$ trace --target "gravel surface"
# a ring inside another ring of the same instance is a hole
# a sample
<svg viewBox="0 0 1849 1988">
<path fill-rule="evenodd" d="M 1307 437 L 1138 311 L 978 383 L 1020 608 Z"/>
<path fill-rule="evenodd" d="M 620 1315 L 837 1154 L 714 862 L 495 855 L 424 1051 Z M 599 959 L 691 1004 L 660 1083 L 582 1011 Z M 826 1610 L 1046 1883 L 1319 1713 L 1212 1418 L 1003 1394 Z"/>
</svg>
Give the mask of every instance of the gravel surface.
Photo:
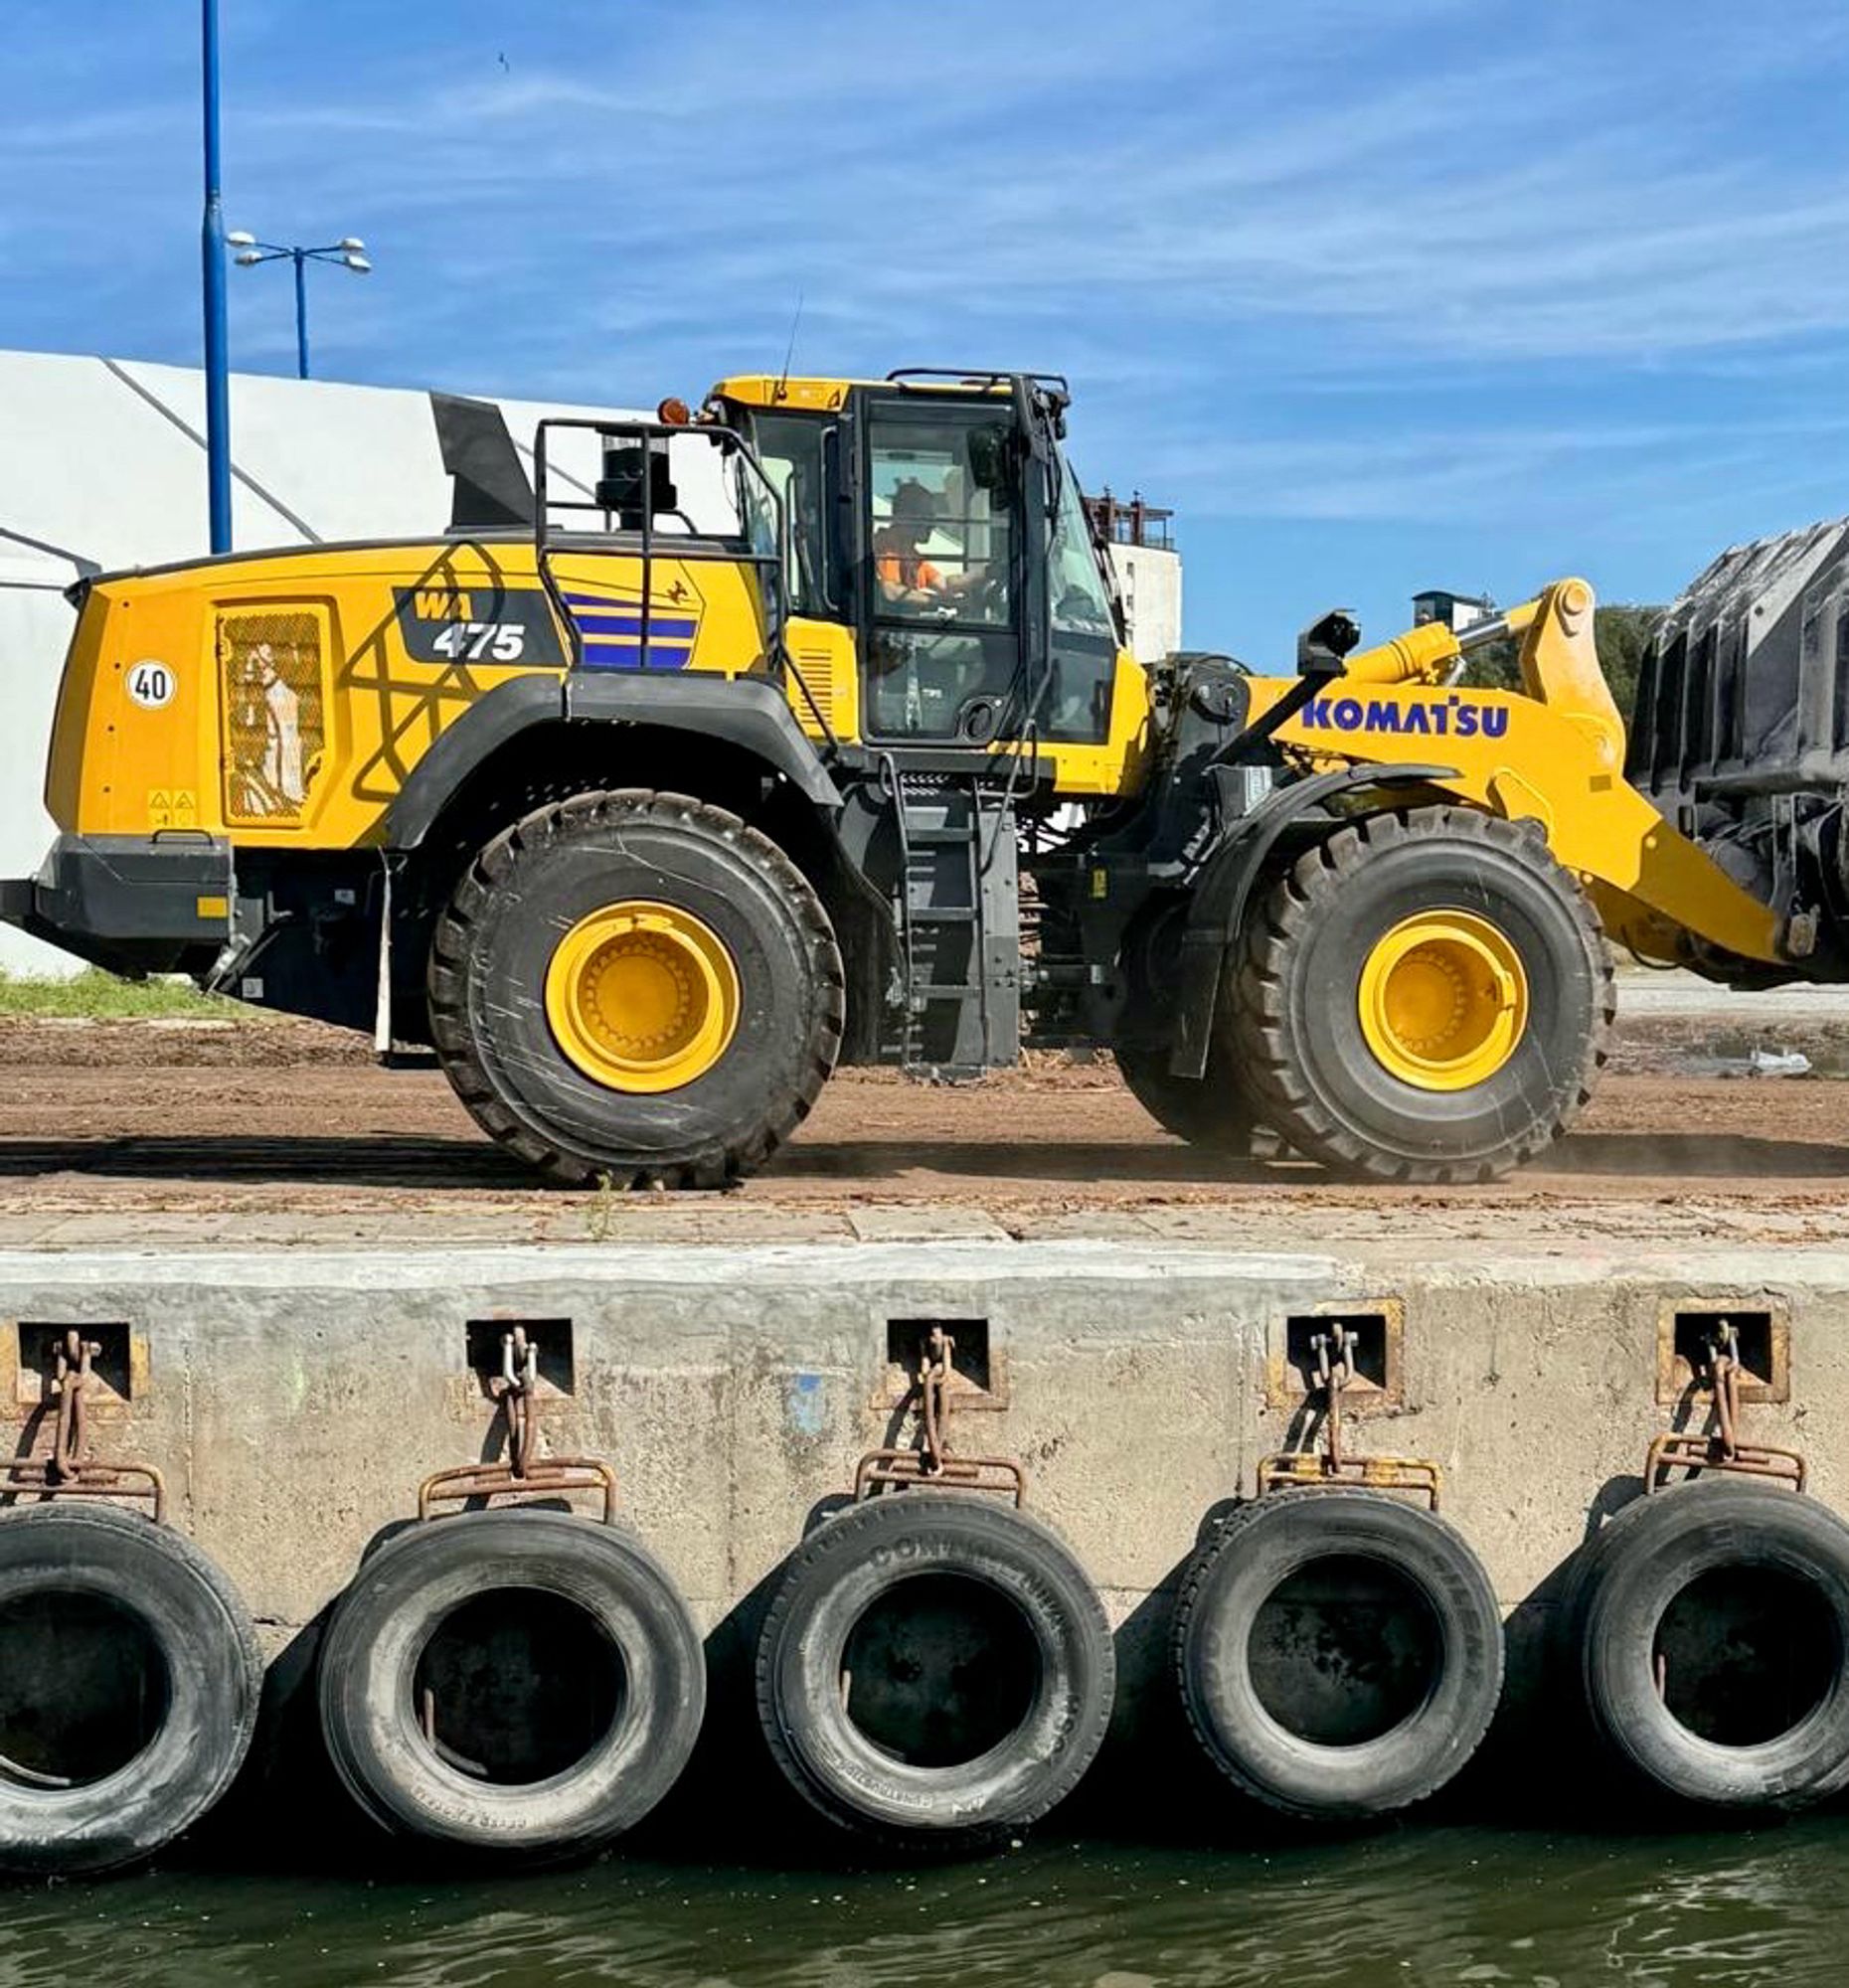
<svg viewBox="0 0 1849 1988">
<path fill-rule="evenodd" d="M 1821 1078 L 1731 1078 L 1705 1072 L 1716 1059 L 1711 1035 L 1634 1037 L 1578 1130 L 1543 1163 L 1492 1187 L 1449 1191 L 1342 1186 L 1295 1160 L 1218 1163 L 1157 1129 L 1122 1087 L 1107 1058 L 1087 1065 L 1050 1060 L 967 1086 L 924 1086 L 889 1073 L 839 1073 L 798 1136 L 769 1171 L 728 1196 L 566 1194 L 541 1186 L 478 1133 L 435 1069 L 379 1070 L 361 1041 L 304 1023 L 184 1024 L 0 1024 L 0 1214 L 20 1241 L 28 1218 L 105 1217 L 71 1234 L 135 1241 L 137 1217 L 163 1217 L 163 1235 L 184 1237 L 187 1218 L 264 1218 L 253 1234 L 291 1235 L 290 1223 L 363 1236 L 468 1233 L 492 1237 L 748 1238 L 839 1233 L 1036 1235 L 1203 1233 L 1309 1246 L 1341 1237 L 1699 1238 L 1837 1242 L 1849 1227 L 1849 1085 Z"/>
</svg>

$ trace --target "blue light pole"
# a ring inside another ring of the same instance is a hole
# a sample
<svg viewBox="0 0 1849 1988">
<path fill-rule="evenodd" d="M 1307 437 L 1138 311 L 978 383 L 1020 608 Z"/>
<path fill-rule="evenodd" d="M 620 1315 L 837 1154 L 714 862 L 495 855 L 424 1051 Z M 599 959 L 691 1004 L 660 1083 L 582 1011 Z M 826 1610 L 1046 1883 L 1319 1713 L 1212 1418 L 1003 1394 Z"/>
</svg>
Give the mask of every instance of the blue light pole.
<svg viewBox="0 0 1849 1988">
<path fill-rule="evenodd" d="M 219 32 L 217 0 L 202 0 L 203 134 L 205 199 L 202 235 L 206 411 L 210 541 L 213 554 L 229 552 L 232 546 L 232 512 L 228 315 L 221 184 Z"/>
<path fill-rule="evenodd" d="M 289 259 L 294 265 L 298 370 L 298 378 L 309 378 L 309 354 L 307 332 L 305 268 L 309 261 L 329 263 L 362 275 L 370 272 L 372 265 L 364 253 L 364 242 L 356 237 L 342 238 L 338 243 L 322 247 L 285 247 L 261 243 L 249 233 L 237 232 L 225 237 L 227 244 L 238 251 L 235 258 L 240 266 L 255 266 L 272 261 Z"/>
</svg>

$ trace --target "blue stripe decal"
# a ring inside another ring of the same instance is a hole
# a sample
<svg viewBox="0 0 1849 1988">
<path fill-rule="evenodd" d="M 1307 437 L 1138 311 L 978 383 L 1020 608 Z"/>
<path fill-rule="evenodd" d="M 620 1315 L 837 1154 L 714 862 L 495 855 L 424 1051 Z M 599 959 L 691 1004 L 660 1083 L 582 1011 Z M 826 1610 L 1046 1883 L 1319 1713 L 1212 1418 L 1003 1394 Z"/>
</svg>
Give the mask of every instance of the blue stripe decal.
<svg viewBox="0 0 1849 1988">
<path fill-rule="evenodd" d="M 574 617 L 580 629 L 588 636 L 639 636 L 643 628 L 640 614 L 611 614 L 577 612 Z M 699 622 L 691 618 L 651 614 L 648 625 L 651 642 L 656 638 L 690 639 L 698 633 Z"/>
<path fill-rule="evenodd" d="M 622 641 L 586 642 L 584 649 L 584 666 L 588 668 L 640 670 L 644 667 L 642 647 L 639 643 Z M 680 670 L 689 667 L 693 652 L 690 646 L 659 644 L 651 642 L 648 646 L 646 667 L 651 670 Z"/>
</svg>

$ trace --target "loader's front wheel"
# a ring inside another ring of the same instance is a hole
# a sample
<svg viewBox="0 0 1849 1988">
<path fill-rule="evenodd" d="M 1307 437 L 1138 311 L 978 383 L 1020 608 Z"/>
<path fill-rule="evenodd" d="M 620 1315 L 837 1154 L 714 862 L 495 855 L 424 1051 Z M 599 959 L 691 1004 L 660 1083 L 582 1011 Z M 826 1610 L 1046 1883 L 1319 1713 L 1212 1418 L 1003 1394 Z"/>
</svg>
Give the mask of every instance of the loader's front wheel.
<svg viewBox="0 0 1849 1988">
<path fill-rule="evenodd" d="M 836 1060 L 844 1017 L 843 970 L 831 924 L 811 886 L 777 847 L 731 813 L 681 795 L 623 791 L 586 794 L 536 810 L 485 847 L 466 871 L 433 934 L 428 986 L 433 1043 L 458 1095 L 483 1127 L 523 1160 L 566 1182 L 713 1188 L 756 1170 L 805 1115 Z"/>
<path fill-rule="evenodd" d="M 1169 1068 L 1172 1045 L 1163 1018 L 1169 1013 L 1180 968 L 1180 948 L 1187 907 L 1170 905 L 1141 916 L 1126 933 L 1119 964 L 1127 983 L 1125 1029 L 1112 1047 L 1119 1073 L 1132 1095 L 1165 1130 L 1205 1150 L 1229 1157 L 1247 1157 L 1252 1149 L 1254 1121 L 1250 1090 L 1218 1040 L 1211 1043 L 1205 1072 L 1202 1077 L 1176 1077 Z"/>
<path fill-rule="evenodd" d="M 1211 1057 L 1205 1077 L 1197 1078 L 1174 1076 L 1168 1068 L 1169 1054 L 1166 1046 L 1155 1049 L 1119 1044 L 1113 1053 L 1126 1087 L 1156 1122 L 1169 1132 L 1197 1146 L 1228 1157 L 1244 1157 L 1251 1152 L 1254 1127 L 1250 1102 L 1242 1086 L 1227 1078 L 1218 1059 Z"/>
<path fill-rule="evenodd" d="M 1553 858 L 1536 823 L 1512 823 L 1467 809 L 1435 807 L 1370 817 L 1309 851 L 1273 887 L 1251 921 L 1219 1048 L 1247 1072 L 1260 1098 L 1260 1115 L 1300 1152 L 1352 1177 L 1439 1183 L 1488 1180 L 1535 1156 L 1569 1128 L 1607 1054 L 1615 1008 L 1612 963 L 1585 894 Z"/>
</svg>

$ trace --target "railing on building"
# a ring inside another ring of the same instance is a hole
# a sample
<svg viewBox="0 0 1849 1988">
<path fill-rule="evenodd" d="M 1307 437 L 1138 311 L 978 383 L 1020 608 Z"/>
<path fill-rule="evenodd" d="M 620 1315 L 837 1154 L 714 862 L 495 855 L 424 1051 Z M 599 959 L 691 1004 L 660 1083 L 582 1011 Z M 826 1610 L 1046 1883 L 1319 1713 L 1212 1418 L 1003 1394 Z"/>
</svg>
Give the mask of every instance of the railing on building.
<svg viewBox="0 0 1849 1988">
<path fill-rule="evenodd" d="M 1172 528 L 1173 509 L 1148 505 L 1137 492 L 1127 502 L 1116 499 L 1107 486 L 1102 493 L 1086 499 L 1094 532 L 1103 542 L 1168 551 L 1174 551 Z"/>
</svg>

